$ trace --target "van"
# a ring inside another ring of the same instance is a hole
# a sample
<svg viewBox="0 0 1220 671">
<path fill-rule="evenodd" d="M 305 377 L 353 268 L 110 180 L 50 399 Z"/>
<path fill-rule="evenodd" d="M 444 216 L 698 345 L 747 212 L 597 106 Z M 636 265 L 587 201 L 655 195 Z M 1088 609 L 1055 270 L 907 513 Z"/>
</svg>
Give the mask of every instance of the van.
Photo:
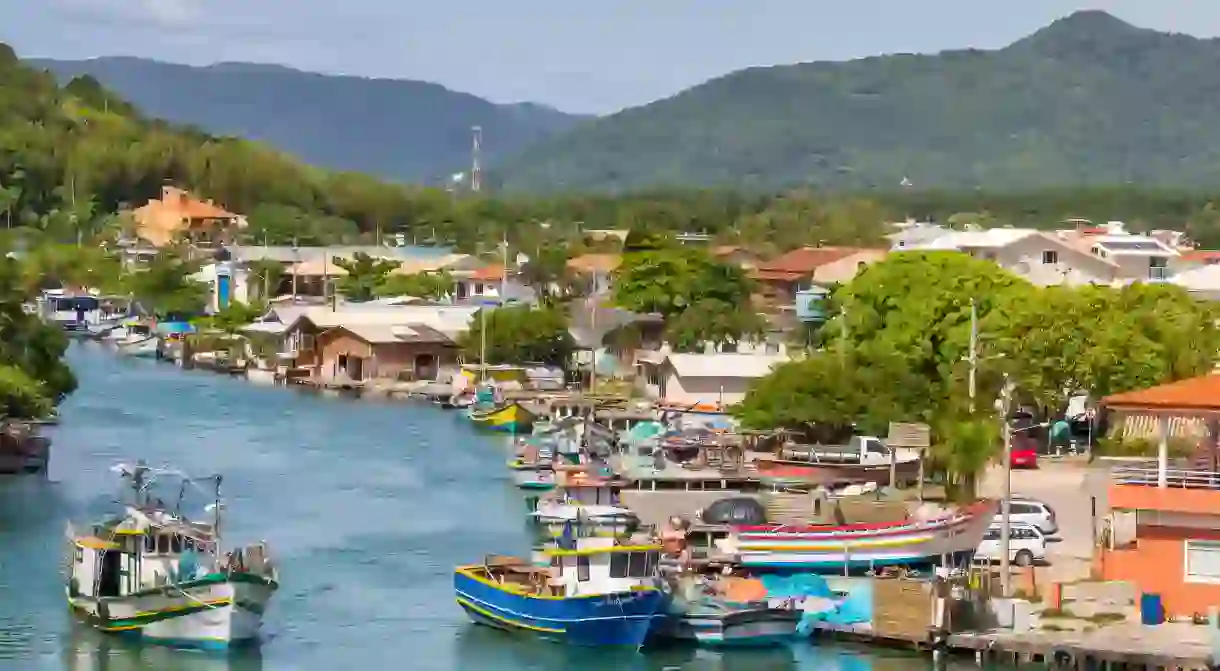
<svg viewBox="0 0 1220 671">
<path fill-rule="evenodd" d="M 1046 558 L 1046 537 L 1037 526 L 1025 523 L 1010 522 L 1009 553 L 1009 560 L 1018 566 L 1029 566 Z M 1000 524 L 994 524 L 989 527 L 975 553 L 975 561 L 999 562 L 1001 558 L 1001 535 L 1002 529 Z"/>
</svg>

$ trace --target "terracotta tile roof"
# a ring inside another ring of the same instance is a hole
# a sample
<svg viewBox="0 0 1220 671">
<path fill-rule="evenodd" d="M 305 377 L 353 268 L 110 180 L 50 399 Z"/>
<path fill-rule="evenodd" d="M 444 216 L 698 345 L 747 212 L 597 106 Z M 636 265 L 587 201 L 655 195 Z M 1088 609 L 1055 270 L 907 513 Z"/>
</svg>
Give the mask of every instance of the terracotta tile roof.
<svg viewBox="0 0 1220 671">
<path fill-rule="evenodd" d="M 470 273 L 469 279 L 477 281 L 489 282 L 490 281 L 499 281 L 505 278 L 505 270 L 504 266 L 497 264 L 491 265 L 476 269 Z"/>
<path fill-rule="evenodd" d="M 1187 261 L 1207 263 L 1213 263 L 1220 262 L 1220 251 L 1214 250 L 1192 250 L 1183 252 L 1181 256 L 1182 260 Z"/>
<path fill-rule="evenodd" d="M 571 270 L 580 273 L 590 273 L 597 272 L 608 273 L 616 269 L 622 263 L 620 254 L 596 253 L 589 253 L 568 260 L 566 266 Z"/>
<path fill-rule="evenodd" d="M 1115 394 L 1102 399 L 1102 404 L 1112 409 L 1209 410 L 1220 411 L 1220 374 L 1211 374 L 1170 383 L 1145 389 Z"/>
<path fill-rule="evenodd" d="M 820 267 L 862 252 L 877 251 L 865 248 L 843 247 L 806 247 L 788 252 L 771 260 L 759 263 L 752 274 L 755 279 L 778 281 L 793 281 L 810 276 Z"/>
</svg>

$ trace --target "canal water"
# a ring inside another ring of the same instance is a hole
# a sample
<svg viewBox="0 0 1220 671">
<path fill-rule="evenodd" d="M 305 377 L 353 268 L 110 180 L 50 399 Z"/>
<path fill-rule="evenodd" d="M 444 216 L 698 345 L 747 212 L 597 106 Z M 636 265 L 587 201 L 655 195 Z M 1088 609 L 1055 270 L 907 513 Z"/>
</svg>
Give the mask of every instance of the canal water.
<svg viewBox="0 0 1220 671">
<path fill-rule="evenodd" d="M 681 649 L 635 654 L 570 649 L 468 625 L 451 595 L 451 567 L 493 553 L 527 552 L 529 545 L 524 503 L 505 470 L 505 440 L 474 433 L 457 414 L 412 404 L 326 398 L 281 388 L 262 388 L 207 372 L 186 372 L 150 361 L 122 359 L 94 344 L 77 344 L 68 353 L 81 387 L 61 408 L 62 425 L 55 429 L 50 477 L 0 480 L 0 669 L 95 671 L 301 671 L 345 669 L 402 669 L 411 671 L 608 670 L 745 670 L 892 671 L 926 668 L 927 661 L 910 655 L 800 643 L 781 651 L 725 653 Z M 134 645 L 85 630 L 70 619 L 63 598 L 63 533 L 66 520 L 91 521 L 116 498 L 120 486 L 110 466 L 139 459 L 199 474 L 222 473 L 225 477 L 227 539 L 231 542 L 267 540 L 278 561 L 283 586 L 271 602 L 260 647 L 225 656 Z"/>
</svg>

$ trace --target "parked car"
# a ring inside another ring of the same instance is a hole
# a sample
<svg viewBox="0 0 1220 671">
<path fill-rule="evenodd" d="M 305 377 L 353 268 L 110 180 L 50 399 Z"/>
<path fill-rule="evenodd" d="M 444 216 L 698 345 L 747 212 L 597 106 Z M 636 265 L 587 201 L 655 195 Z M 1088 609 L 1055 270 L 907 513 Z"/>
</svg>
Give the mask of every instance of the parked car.
<svg viewBox="0 0 1220 671">
<path fill-rule="evenodd" d="M 1051 536 L 1057 533 L 1058 529 L 1055 512 L 1050 506 L 1037 500 L 1015 496 L 1010 499 L 1010 521 L 1029 524 L 1039 528 L 1047 536 Z M 995 517 L 994 523 L 1000 523 L 1002 514 L 1002 508 Z"/>
<path fill-rule="evenodd" d="M 1009 537 L 1009 560 L 1019 566 L 1029 566 L 1046 558 L 1046 537 L 1036 525 L 1011 521 Z M 1002 530 L 1000 524 L 992 524 L 988 529 L 975 553 L 975 560 L 996 562 L 1001 560 L 1001 538 Z"/>
<path fill-rule="evenodd" d="M 1022 468 L 1038 468 L 1038 451 L 1036 441 L 1025 437 L 1019 440 L 1014 435 L 1011 447 L 1010 467 L 1019 469 Z"/>
</svg>

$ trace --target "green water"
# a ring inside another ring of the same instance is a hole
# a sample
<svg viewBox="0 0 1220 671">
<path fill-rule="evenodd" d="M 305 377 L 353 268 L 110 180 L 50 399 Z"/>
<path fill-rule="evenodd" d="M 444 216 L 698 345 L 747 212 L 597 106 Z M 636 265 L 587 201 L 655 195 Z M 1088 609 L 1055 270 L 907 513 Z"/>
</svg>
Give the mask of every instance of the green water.
<svg viewBox="0 0 1220 671">
<path fill-rule="evenodd" d="M 50 478 L 0 479 L 0 669 L 98 671 L 283 671 L 399 669 L 409 671 L 603 670 L 608 669 L 903 671 L 927 667 L 924 658 L 857 648 L 796 643 L 790 649 L 724 654 L 686 649 L 622 655 L 536 642 L 469 625 L 451 597 L 451 568 L 490 553 L 515 553 L 529 550 L 524 503 L 504 467 L 505 439 L 475 434 L 458 416 L 425 406 L 325 398 L 280 388 L 258 388 L 240 380 L 144 361 L 121 359 L 93 344 L 75 345 L 69 355 L 82 385 L 62 409 L 63 424 L 55 429 Z M 197 473 L 223 472 L 227 494 L 228 536 L 232 542 L 266 539 L 277 556 L 283 583 L 266 617 L 263 643 L 256 649 L 220 656 L 128 644 L 75 626 L 64 607 L 62 569 L 64 521 L 89 521 L 115 498 L 118 484 L 109 469 L 116 462 L 140 459 Z"/>
</svg>

